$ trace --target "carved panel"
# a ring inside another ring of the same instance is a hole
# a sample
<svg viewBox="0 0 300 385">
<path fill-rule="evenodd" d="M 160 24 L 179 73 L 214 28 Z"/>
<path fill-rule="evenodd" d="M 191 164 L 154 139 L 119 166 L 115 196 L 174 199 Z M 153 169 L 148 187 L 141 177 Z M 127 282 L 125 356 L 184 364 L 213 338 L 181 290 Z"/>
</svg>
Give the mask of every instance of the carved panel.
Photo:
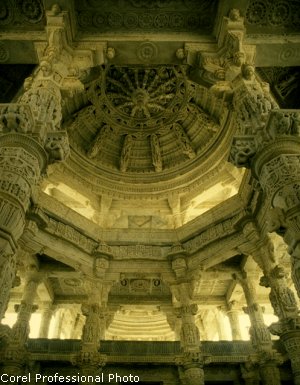
<svg viewBox="0 0 300 385">
<path fill-rule="evenodd" d="M 98 32 L 107 32 L 116 31 L 120 32 L 147 31 L 157 33 L 164 31 L 172 32 L 187 31 L 207 32 L 211 31 L 213 24 L 212 20 L 216 10 L 217 0 L 210 1 L 208 0 L 200 2 L 184 0 L 174 0 L 162 1 L 156 0 L 152 1 L 128 0 L 122 1 L 118 0 L 113 2 L 108 0 L 100 2 L 88 0 L 84 1 L 76 0 L 77 20 L 80 29 Z"/>
<path fill-rule="evenodd" d="M 169 295 L 170 293 L 169 289 L 162 281 L 159 276 L 153 277 L 148 276 L 150 275 L 136 274 L 121 274 L 120 281 L 115 283 L 112 287 L 110 291 L 110 295 L 141 296 L 150 295 L 154 296 L 161 295 Z"/>
<path fill-rule="evenodd" d="M 299 1 L 294 1 L 278 0 L 274 1 L 270 0 L 251 0 L 246 11 L 246 24 L 249 32 L 258 33 L 262 32 L 267 33 L 278 31 L 279 28 L 285 31 L 291 31 L 300 26 L 299 7 Z"/>
<path fill-rule="evenodd" d="M 41 0 L 2 0 L 0 7 L 0 29 L 8 29 L 12 28 L 32 30 L 35 29 L 43 29 L 45 24 L 45 19 L 44 8 L 43 4 Z"/>
<path fill-rule="evenodd" d="M 185 249 L 190 253 L 192 253 L 219 239 L 229 235 L 235 233 L 234 225 L 238 222 L 240 215 L 235 216 L 206 230 L 205 230 L 200 234 L 196 236 L 192 239 L 184 243 Z"/>
</svg>

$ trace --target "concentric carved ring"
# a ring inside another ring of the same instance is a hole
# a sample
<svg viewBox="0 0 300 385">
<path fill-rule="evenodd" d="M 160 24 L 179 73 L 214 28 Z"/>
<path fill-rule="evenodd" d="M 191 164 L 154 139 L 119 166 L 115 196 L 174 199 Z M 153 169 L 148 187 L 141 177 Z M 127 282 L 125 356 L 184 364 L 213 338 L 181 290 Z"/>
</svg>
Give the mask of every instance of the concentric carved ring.
<svg viewBox="0 0 300 385">
<path fill-rule="evenodd" d="M 105 115 L 105 120 L 113 127 L 121 129 L 121 131 L 136 133 L 137 132 L 154 132 L 159 130 L 175 121 L 187 102 L 187 96 L 186 79 L 183 68 L 177 67 L 168 67 L 145 68 L 137 67 L 131 68 L 113 67 L 107 69 L 105 74 L 102 78 L 101 86 L 96 84 L 94 86 L 93 98 L 92 102 L 99 106 Z"/>
</svg>

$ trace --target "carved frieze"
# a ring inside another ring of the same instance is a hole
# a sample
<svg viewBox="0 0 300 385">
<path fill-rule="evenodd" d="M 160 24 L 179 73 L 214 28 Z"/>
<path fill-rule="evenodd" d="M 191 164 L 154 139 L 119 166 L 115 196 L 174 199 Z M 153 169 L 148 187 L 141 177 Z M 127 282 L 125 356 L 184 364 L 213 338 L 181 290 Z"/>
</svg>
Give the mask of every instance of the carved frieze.
<svg viewBox="0 0 300 385">
<path fill-rule="evenodd" d="M 248 5 L 246 12 L 246 21 L 251 32 L 257 30 L 263 31 L 266 33 L 274 31 L 274 28 L 294 28 L 299 26 L 299 10 L 297 2 L 294 2 L 278 0 L 275 1 L 251 0 Z"/>
<path fill-rule="evenodd" d="M 125 245 L 121 246 L 111 246 L 111 249 L 115 259 L 137 259 L 141 258 L 158 259 L 162 259 L 164 256 L 162 247 L 158 246 L 150 245 Z"/>
<path fill-rule="evenodd" d="M 15 0 L 3 0 L 1 7 L 0 28 L 9 28 L 13 27 L 18 28 L 22 27 L 28 30 L 33 29 L 40 29 L 44 28 L 45 22 L 45 15 L 43 6 L 42 1 L 38 0 L 23 0 L 19 1 Z"/>
<path fill-rule="evenodd" d="M 213 226 L 204 231 L 192 239 L 184 243 L 185 248 L 190 254 L 221 238 L 236 233 L 234 226 L 240 219 L 242 214 L 241 215 L 237 215 Z"/>
<path fill-rule="evenodd" d="M 70 226 L 63 223 L 50 218 L 48 226 L 46 230 L 50 233 L 62 237 L 72 243 L 76 245 L 85 251 L 92 253 L 97 247 L 98 243 L 90 238 L 87 237 L 75 229 Z"/>
<path fill-rule="evenodd" d="M 165 32 L 194 31 L 210 31 L 213 26 L 211 17 L 216 12 L 216 1 L 205 1 L 200 4 L 193 1 L 182 0 L 178 1 L 172 0 L 173 1 L 162 2 L 157 0 L 149 2 L 145 1 L 126 0 L 121 3 L 120 1 L 112 2 L 106 0 L 100 5 L 96 1 L 76 2 L 77 16 L 77 20 L 80 29 L 87 30 L 91 32 L 101 31 L 101 33 L 106 32 L 113 31 L 117 32 L 144 31 L 155 33 Z"/>
<path fill-rule="evenodd" d="M 153 276 L 145 274 L 121 274 L 119 282 L 116 282 L 112 287 L 110 291 L 110 295 L 136 296 L 144 296 L 146 295 L 153 296 L 170 295 L 170 291 L 168 287 L 164 283 L 159 275 Z"/>
</svg>

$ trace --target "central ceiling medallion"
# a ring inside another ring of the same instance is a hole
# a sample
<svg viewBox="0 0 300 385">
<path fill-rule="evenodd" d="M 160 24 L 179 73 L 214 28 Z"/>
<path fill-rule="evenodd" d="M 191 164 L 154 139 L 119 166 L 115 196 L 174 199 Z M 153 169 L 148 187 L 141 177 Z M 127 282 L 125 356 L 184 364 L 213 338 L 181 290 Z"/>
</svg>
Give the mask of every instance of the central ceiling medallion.
<svg viewBox="0 0 300 385">
<path fill-rule="evenodd" d="M 100 85 L 99 81 L 95 82 L 92 94 L 91 100 L 105 115 L 105 120 L 113 126 L 118 127 L 121 131 L 128 133 L 135 133 L 145 131 L 149 133 L 158 131 L 177 120 L 180 113 L 183 109 L 187 102 L 187 96 L 186 77 L 184 71 L 181 67 L 134 68 L 114 67 L 109 67 L 104 70 Z"/>
<path fill-rule="evenodd" d="M 219 124 L 209 113 L 220 107 L 213 102 L 206 89 L 188 80 L 184 66 L 160 66 L 154 67 L 142 66 L 122 67 L 110 66 L 97 68 L 96 78 L 87 85 L 84 97 L 87 102 L 85 106 L 75 114 L 73 122 L 69 129 L 71 146 L 79 156 L 78 163 L 85 162 L 86 166 L 96 171 L 97 175 L 106 174 L 110 181 L 114 174 L 116 179 L 122 179 L 123 187 L 125 179 L 130 185 L 141 183 L 169 180 L 193 169 L 192 162 L 201 163 L 200 158 L 213 143 L 218 136 Z M 206 106 L 207 112 L 199 105 L 203 102 Z"/>
</svg>

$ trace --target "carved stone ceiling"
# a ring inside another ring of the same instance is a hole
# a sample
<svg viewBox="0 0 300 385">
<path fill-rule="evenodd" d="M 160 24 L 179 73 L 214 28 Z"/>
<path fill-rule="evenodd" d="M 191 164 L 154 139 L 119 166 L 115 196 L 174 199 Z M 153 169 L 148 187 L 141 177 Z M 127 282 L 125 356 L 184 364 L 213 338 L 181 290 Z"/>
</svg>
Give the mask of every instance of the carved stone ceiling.
<svg viewBox="0 0 300 385">
<path fill-rule="evenodd" d="M 72 151 L 70 157 L 61 169 L 56 169 L 44 187 L 44 191 L 78 212 L 104 227 L 169 228 L 178 227 L 194 218 L 237 193 L 243 172 L 234 170 L 227 162 L 226 129 L 226 114 L 223 109 L 223 102 L 214 98 L 206 89 L 189 80 L 185 66 L 141 66 L 121 67 L 109 65 L 93 69 L 86 82 L 84 92 L 66 99 L 64 111 L 64 124 L 68 131 Z"/>
<path fill-rule="evenodd" d="M 230 138 L 222 101 L 214 99 L 205 88 L 192 81 L 185 60 L 175 55 L 178 50 L 196 42 L 203 44 L 204 49 L 215 44 L 219 20 L 234 7 L 240 8 L 247 30 L 246 41 L 257 45 L 258 72 L 262 79 L 271 83 L 271 88 L 282 107 L 290 107 L 299 92 L 299 70 L 291 67 L 299 55 L 298 49 L 279 42 L 275 48 L 269 34 L 296 34 L 299 29 L 299 0 L 248 0 L 244 1 L 184 0 L 77 0 L 62 1 L 60 7 L 71 14 L 74 31 L 73 45 L 102 44 L 116 51 L 112 58 L 106 57 L 100 62 L 104 64 L 82 75 L 84 91 L 74 95 L 72 91 L 63 93 L 64 126 L 68 130 L 71 147 L 71 157 L 62 165 L 56 165 L 49 169 L 49 176 L 42 189 L 57 200 L 91 220 L 103 228 L 164 229 L 179 227 L 236 194 L 244 174 L 226 162 Z M 120 306 L 108 330 L 108 338 L 156 338 L 171 339 L 173 335 L 162 309 L 157 308 L 157 303 L 172 303 L 171 291 L 160 278 L 129 273 L 113 282 L 108 303 Z M 3 102 L 10 102 L 18 92 L 20 83 L 28 74 L 25 66 L 14 74 L 11 63 L 37 63 L 35 41 L 45 45 L 46 10 L 50 10 L 54 2 L 49 0 L 1 0 L 0 5 L 0 63 L 7 63 L 0 67 Z M 39 301 L 53 301 L 59 304 L 82 302 L 87 295 L 84 275 L 39 256 L 40 269 L 47 273 L 47 280 L 39 287 Z M 195 300 L 204 308 L 209 303 L 223 304 L 227 296 L 243 301 L 243 293 L 239 286 L 233 287 L 233 282 L 226 269 L 236 267 L 228 262 L 218 266 L 212 261 L 212 268 L 201 277 L 195 290 Z M 11 302 L 19 302 L 25 286 L 13 288 Z M 283 256 L 281 263 L 289 258 L 280 243 L 275 246 Z M 264 288 L 259 288 L 258 295 L 265 301 L 268 293 Z M 138 259 L 131 261 L 132 269 L 141 270 Z M 271 52 L 276 56 L 277 64 L 273 64 Z M 266 67 L 283 64 L 286 68 Z M 153 329 L 149 333 L 149 323 Z"/>
<path fill-rule="evenodd" d="M 187 31 L 201 33 L 209 33 L 212 31 L 214 18 L 217 7 L 217 0 L 212 0 L 200 1 L 194 0 L 117 0 L 116 1 L 106 0 L 100 2 L 96 0 L 75 0 L 75 8 L 77 12 L 77 22 L 81 31 L 92 33 L 109 33 L 114 32 L 132 34 L 146 31 L 152 33 L 160 34 L 164 32 L 183 32 Z"/>
</svg>

